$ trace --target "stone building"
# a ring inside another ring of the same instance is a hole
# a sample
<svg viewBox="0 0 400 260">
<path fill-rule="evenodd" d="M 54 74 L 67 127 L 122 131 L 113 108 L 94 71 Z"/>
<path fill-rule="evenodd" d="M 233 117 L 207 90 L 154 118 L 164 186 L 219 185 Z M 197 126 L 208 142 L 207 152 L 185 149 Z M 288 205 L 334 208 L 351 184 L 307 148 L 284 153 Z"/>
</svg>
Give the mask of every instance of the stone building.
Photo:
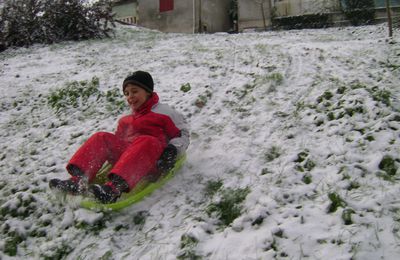
<svg viewBox="0 0 400 260">
<path fill-rule="evenodd" d="M 120 1 L 115 1 L 113 10 L 116 14 L 116 18 L 125 22 L 127 21 L 147 28 L 156 29 L 165 32 L 194 33 L 201 32 L 221 32 L 231 30 L 232 24 L 229 14 L 229 7 L 231 0 L 122 0 Z"/>
</svg>

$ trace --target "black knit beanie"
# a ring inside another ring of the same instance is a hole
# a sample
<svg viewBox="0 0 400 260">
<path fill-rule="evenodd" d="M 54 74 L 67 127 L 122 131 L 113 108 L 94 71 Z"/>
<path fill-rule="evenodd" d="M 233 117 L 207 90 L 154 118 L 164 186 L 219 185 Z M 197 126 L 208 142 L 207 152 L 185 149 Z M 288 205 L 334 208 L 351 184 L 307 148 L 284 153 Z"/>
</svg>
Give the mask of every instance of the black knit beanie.
<svg viewBox="0 0 400 260">
<path fill-rule="evenodd" d="M 154 88 L 154 84 L 152 76 L 147 72 L 141 71 L 136 71 L 125 79 L 123 82 L 123 92 L 128 84 L 133 84 L 138 86 L 142 88 L 147 91 L 147 92 L 152 93 Z"/>
</svg>

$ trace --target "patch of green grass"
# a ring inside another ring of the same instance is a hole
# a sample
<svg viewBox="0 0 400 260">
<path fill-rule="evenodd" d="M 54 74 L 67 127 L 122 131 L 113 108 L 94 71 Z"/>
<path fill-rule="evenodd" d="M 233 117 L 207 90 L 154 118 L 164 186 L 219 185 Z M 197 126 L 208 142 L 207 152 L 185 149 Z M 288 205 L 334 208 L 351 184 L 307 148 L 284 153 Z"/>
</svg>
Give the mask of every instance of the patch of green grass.
<svg viewBox="0 0 400 260">
<path fill-rule="evenodd" d="M 357 106 L 353 107 L 349 107 L 345 108 L 345 114 L 349 115 L 350 117 L 358 113 L 362 114 L 363 112 L 364 114 L 364 107 L 362 106 Z"/>
<path fill-rule="evenodd" d="M 192 260 L 203 259 L 195 253 L 195 249 L 198 243 L 198 240 L 194 237 L 190 235 L 186 234 L 182 234 L 181 239 L 180 246 L 181 252 L 178 254 L 177 259 L 182 260 L 187 259 Z"/>
<path fill-rule="evenodd" d="M 281 156 L 281 152 L 279 148 L 275 146 L 272 146 L 272 147 L 268 149 L 264 156 L 264 157 L 266 161 L 266 162 L 270 162 Z"/>
<path fill-rule="evenodd" d="M 277 85 L 281 85 L 283 82 L 284 78 L 282 74 L 278 72 L 274 72 L 276 73 L 273 73 L 267 76 L 267 80 L 268 79 L 273 82 Z"/>
<path fill-rule="evenodd" d="M 258 216 L 257 218 L 252 221 L 251 225 L 254 226 L 258 225 L 258 226 L 262 224 L 265 218 L 264 216 Z"/>
<path fill-rule="evenodd" d="M 399 69 L 400 67 L 400 65 L 396 64 L 394 64 L 388 61 L 386 64 L 386 66 L 394 71 L 395 70 Z"/>
<path fill-rule="evenodd" d="M 390 121 L 400 122 L 400 115 L 399 114 L 395 114 L 391 117 Z"/>
<path fill-rule="evenodd" d="M 235 219 L 241 215 L 242 206 L 241 204 L 245 199 L 250 191 L 249 188 L 235 189 L 228 188 L 219 191 L 218 193 L 220 196 L 218 201 L 210 203 L 207 208 L 206 211 L 209 215 L 216 214 L 223 226 L 227 226 L 231 224 Z"/>
<path fill-rule="evenodd" d="M 353 222 L 351 216 L 351 215 L 355 213 L 355 211 L 354 210 L 350 208 L 347 208 L 343 210 L 342 214 L 342 218 L 344 222 L 345 225 L 349 225 L 353 224 Z"/>
<path fill-rule="evenodd" d="M 74 249 L 69 245 L 66 243 L 68 242 L 64 242 L 61 244 L 57 245 L 57 247 L 52 250 L 48 250 L 46 253 L 46 255 L 43 255 L 42 254 L 41 259 L 48 260 L 61 259 L 65 259 L 65 257 Z"/>
<path fill-rule="evenodd" d="M 188 83 L 181 85 L 181 86 L 180 90 L 185 93 L 190 91 L 191 90 L 191 86 L 190 83 Z"/>
<path fill-rule="evenodd" d="M 50 107 L 58 112 L 63 108 L 72 107 L 76 108 L 82 103 L 88 102 L 89 97 L 99 94 L 99 80 L 97 77 L 93 77 L 91 81 L 74 81 L 67 83 L 64 87 L 51 91 L 49 97 L 48 95 L 47 101 Z"/>
<path fill-rule="evenodd" d="M 295 167 L 294 168 L 298 171 L 302 172 L 307 171 L 311 171 L 316 165 L 309 157 L 309 152 L 310 151 L 306 150 L 299 153 L 298 153 L 297 157 L 294 162 L 296 163 Z"/>
<path fill-rule="evenodd" d="M 346 92 L 347 88 L 345 86 L 342 86 L 338 87 L 338 88 L 336 92 L 338 94 L 344 94 Z"/>
<path fill-rule="evenodd" d="M 309 153 L 308 150 L 304 150 L 306 151 L 303 151 L 299 153 L 298 152 L 297 158 L 294 162 L 300 163 L 304 161 L 308 156 Z"/>
<path fill-rule="evenodd" d="M 294 116 L 298 116 L 300 111 L 304 110 L 306 106 L 307 105 L 303 102 L 305 101 L 298 101 L 296 104 L 296 108 L 294 112 Z"/>
<path fill-rule="evenodd" d="M 140 211 L 135 214 L 134 214 L 133 218 L 133 222 L 135 225 L 139 225 L 141 226 L 145 224 L 146 220 L 146 219 L 149 215 L 150 214 L 146 211 Z"/>
<path fill-rule="evenodd" d="M 367 86 L 364 84 L 360 82 L 353 82 L 350 86 L 350 88 L 354 90 L 357 89 L 367 89 Z"/>
<path fill-rule="evenodd" d="M 215 180 L 211 180 L 209 181 L 208 181 L 204 190 L 206 195 L 208 196 L 212 196 L 218 192 L 223 185 L 223 184 L 222 180 L 218 180 L 214 181 Z"/>
<path fill-rule="evenodd" d="M 360 188 L 360 184 L 359 183 L 355 181 L 351 181 L 348 187 L 347 186 L 347 190 L 351 191 L 349 190 L 351 190 Z"/>
<path fill-rule="evenodd" d="M 322 117 L 329 121 L 338 120 L 347 117 L 351 117 L 366 114 L 368 110 L 365 101 L 366 98 L 374 100 L 378 103 L 390 106 L 392 98 L 392 93 L 388 90 L 376 87 L 371 87 L 364 83 L 360 82 L 354 82 L 349 85 L 344 86 L 341 82 L 335 92 L 326 91 L 316 99 L 316 107 L 309 106 L 310 109 L 315 109 L 318 114 L 324 112 L 326 116 Z M 316 116 L 314 123 L 316 126 L 320 126 L 325 123 L 320 117 Z M 373 136 L 368 136 L 366 140 L 373 141 Z M 333 100 L 336 95 L 337 101 Z"/>
<path fill-rule="evenodd" d="M 373 100 L 380 102 L 388 106 L 392 105 L 391 104 L 391 95 L 392 95 L 390 91 L 384 89 L 382 90 L 373 88 L 372 95 Z"/>
<path fill-rule="evenodd" d="M 4 247 L 3 252 L 8 255 L 11 256 L 16 256 L 18 249 L 18 245 L 24 240 L 21 236 L 14 232 L 7 234 L 8 236 L 4 241 Z"/>
<path fill-rule="evenodd" d="M 333 192 L 334 193 L 330 193 L 328 196 L 331 202 L 331 203 L 328 208 L 328 212 L 331 213 L 336 212 L 336 211 L 339 207 L 343 207 L 347 204 L 345 202 L 337 193 Z"/>
<path fill-rule="evenodd" d="M 329 121 L 335 120 L 335 115 L 331 110 L 329 113 L 328 111 L 327 117 Z"/>
<path fill-rule="evenodd" d="M 126 106 L 126 102 L 121 93 L 119 89 L 115 88 L 116 89 L 109 90 L 105 92 L 100 92 L 99 96 L 98 94 L 98 99 L 103 98 L 104 96 L 107 111 L 118 113 L 122 112 L 125 108 Z"/>
<path fill-rule="evenodd" d="M 379 174 L 386 180 L 392 180 L 393 176 L 397 174 L 396 173 L 398 169 L 395 159 L 394 159 L 389 155 L 385 155 L 380 162 L 378 166 L 379 168 L 383 173 L 384 174 Z"/>
<path fill-rule="evenodd" d="M 317 126 L 320 126 L 324 124 L 324 120 L 322 119 L 318 119 L 313 123 Z"/>
<path fill-rule="evenodd" d="M 267 168 L 263 168 L 261 172 L 261 175 L 264 175 L 272 173 L 272 171 Z"/>
<path fill-rule="evenodd" d="M 324 100 L 330 100 L 333 96 L 332 92 L 328 91 L 325 91 L 322 95 L 317 98 L 317 102 L 320 103 Z"/>
<path fill-rule="evenodd" d="M 276 91 L 276 87 L 282 85 L 283 81 L 284 81 L 284 77 L 281 73 L 277 72 L 276 72 L 266 75 L 260 75 L 256 76 L 252 85 L 249 85 L 253 88 L 257 86 L 265 87 L 266 93 L 271 93 L 275 91 Z"/>
<path fill-rule="evenodd" d="M 312 160 L 308 159 L 307 159 L 303 166 L 304 168 L 305 169 L 309 171 L 311 171 L 316 165 Z"/>
<path fill-rule="evenodd" d="M 74 108 L 80 108 L 83 110 L 93 106 L 96 110 L 104 108 L 113 114 L 122 112 L 126 108 L 125 100 L 120 90 L 116 88 L 106 91 L 99 90 L 99 80 L 97 77 L 93 77 L 90 81 L 74 81 L 66 83 L 65 86 L 51 91 L 47 97 L 47 105 L 51 108 L 58 114 L 62 112 L 67 113 L 67 110 Z"/>
<path fill-rule="evenodd" d="M 302 181 L 306 184 L 310 184 L 312 181 L 312 176 L 310 174 L 307 174 L 303 175 Z"/>
<path fill-rule="evenodd" d="M 270 244 L 265 248 L 265 252 L 266 251 L 272 250 L 276 252 L 278 251 L 278 247 L 277 240 L 274 238 Z"/>
<path fill-rule="evenodd" d="M 107 228 L 107 224 L 106 223 L 108 219 L 107 217 L 104 217 L 100 218 L 93 223 L 84 222 L 84 221 L 75 223 L 75 228 L 84 230 L 88 232 L 93 232 L 91 233 L 97 234 L 104 229 Z"/>
<path fill-rule="evenodd" d="M 387 155 L 385 155 L 382 159 L 380 163 L 379 164 L 379 169 L 380 169 L 384 171 L 389 175 L 395 175 L 398 167 L 396 166 L 395 161 L 391 156 Z"/>
<path fill-rule="evenodd" d="M 241 87 L 243 88 L 235 89 L 232 93 L 233 95 L 240 100 L 241 100 L 254 90 L 255 86 L 256 88 L 256 83 L 257 79 L 256 79 L 254 84 L 245 84 Z"/>
<path fill-rule="evenodd" d="M 110 250 L 109 250 L 103 254 L 104 255 L 100 257 L 99 260 L 105 260 L 114 259 L 113 256 L 113 252 Z"/>
<path fill-rule="evenodd" d="M 283 229 L 279 229 L 274 232 L 273 233 L 274 236 L 279 238 L 283 238 L 284 236 L 284 230 Z"/>
<path fill-rule="evenodd" d="M 364 138 L 368 141 L 371 142 L 375 140 L 374 136 L 371 134 L 369 135 L 368 135 Z"/>
<path fill-rule="evenodd" d="M 7 217 L 5 216 L 10 216 L 14 218 L 24 219 L 30 216 L 36 211 L 37 211 L 37 203 L 35 197 L 31 195 L 24 196 L 24 194 L 20 193 L 19 193 L 11 204 L 3 204 L 0 210 L 0 216 Z"/>
</svg>

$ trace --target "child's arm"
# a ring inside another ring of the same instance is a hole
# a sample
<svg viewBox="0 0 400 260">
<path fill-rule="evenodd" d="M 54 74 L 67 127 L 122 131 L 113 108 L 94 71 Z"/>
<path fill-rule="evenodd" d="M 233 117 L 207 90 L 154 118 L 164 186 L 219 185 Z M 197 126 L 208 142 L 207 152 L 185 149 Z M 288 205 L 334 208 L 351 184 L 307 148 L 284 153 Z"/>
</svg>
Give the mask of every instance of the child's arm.
<svg viewBox="0 0 400 260">
<path fill-rule="evenodd" d="M 172 119 L 177 127 L 180 131 L 180 135 L 170 140 L 169 143 L 173 145 L 177 148 L 178 152 L 178 156 L 179 155 L 185 152 L 189 145 L 190 141 L 190 137 L 189 128 L 187 123 L 184 117 L 179 113 L 175 111 L 176 115 Z"/>
<path fill-rule="evenodd" d="M 170 140 L 167 146 L 164 150 L 157 164 L 158 168 L 162 172 L 166 172 L 173 168 L 177 159 L 177 157 L 185 152 L 188 146 L 190 141 L 189 136 L 189 131 L 187 122 L 181 114 L 174 110 L 171 111 L 173 112 L 169 114 L 169 118 L 171 119 L 173 127 L 168 127 L 169 124 L 167 122 L 166 132 L 172 134 L 169 136 Z"/>
<path fill-rule="evenodd" d="M 169 139 L 169 144 L 175 146 L 177 149 L 178 156 L 184 153 L 188 147 L 190 142 L 190 136 L 188 124 L 182 114 L 178 113 L 178 112 L 167 105 L 163 104 L 159 104 L 153 111 L 154 112 L 162 114 L 167 115 L 172 122 L 171 124 L 167 122 L 165 125 L 165 131 Z"/>
</svg>

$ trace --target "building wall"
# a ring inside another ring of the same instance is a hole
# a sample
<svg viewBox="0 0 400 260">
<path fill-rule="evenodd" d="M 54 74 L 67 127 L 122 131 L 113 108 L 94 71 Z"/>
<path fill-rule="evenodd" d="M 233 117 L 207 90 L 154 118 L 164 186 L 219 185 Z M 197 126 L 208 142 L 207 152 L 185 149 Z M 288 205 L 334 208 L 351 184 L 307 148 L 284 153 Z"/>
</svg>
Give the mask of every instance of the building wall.
<svg viewBox="0 0 400 260">
<path fill-rule="evenodd" d="M 159 7 L 159 0 L 138 0 L 139 25 L 147 28 L 156 29 L 165 32 L 194 33 L 193 0 L 174 0 L 174 9 L 170 11 L 164 12 L 160 12 Z"/>
<path fill-rule="evenodd" d="M 196 28 L 197 28 L 196 32 L 226 32 L 233 28 L 229 16 L 230 0 L 197 0 L 197 5 L 196 3 L 197 8 L 196 17 L 195 22 L 196 20 Z M 201 27 L 199 27 L 199 23 L 201 20 Z"/>
<path fill-rule="evenodd" d="M 202 32 L 223 32 L 228 31 L 231 27 L 229 16 L 229 10 L 230 0 L 174 0 L 174 9 L 170 11 L 164 12 L 159 12 L 159 0 L 138 0 L 139 25 L 145 27 L 159 30 L 165 32 L 193 33 Z"/>
<path fill-rule="evenodd" d="M 242 31 L 246 29 L 251 29 L 255 28 L 264 29 L 265 25 L 268 29 L 271 25 L 271 15 L 272 11 L 271 9 L 272 3 L 270 2 L 275 0 L 257 0 L 259 1 L 251 0 L 238 0 L 238 31 Z M 263 2 L 263 10 L 261 7 L 261 2 Z M 263 19 L 263 12 L 265 17 Z"/>
<path fill-rule="evenodd" d="M 138 21 L 137 4 L 136 0 L 132 1 L 122 1 L 116 2 L 113 6 L 113 13 L 115 13 L 115 19 L 124 22 L 132 24 L 137 24 Z"/>
<path fill-rule="evenodd" d="M 273 0 L 274 4 L 274 16 L 278 17 L 287 16 L 295 16 L 307 14 L 326 13 L 330 13 L 340 11 L 340 4 L 339 0 Z"/>
</svg>

